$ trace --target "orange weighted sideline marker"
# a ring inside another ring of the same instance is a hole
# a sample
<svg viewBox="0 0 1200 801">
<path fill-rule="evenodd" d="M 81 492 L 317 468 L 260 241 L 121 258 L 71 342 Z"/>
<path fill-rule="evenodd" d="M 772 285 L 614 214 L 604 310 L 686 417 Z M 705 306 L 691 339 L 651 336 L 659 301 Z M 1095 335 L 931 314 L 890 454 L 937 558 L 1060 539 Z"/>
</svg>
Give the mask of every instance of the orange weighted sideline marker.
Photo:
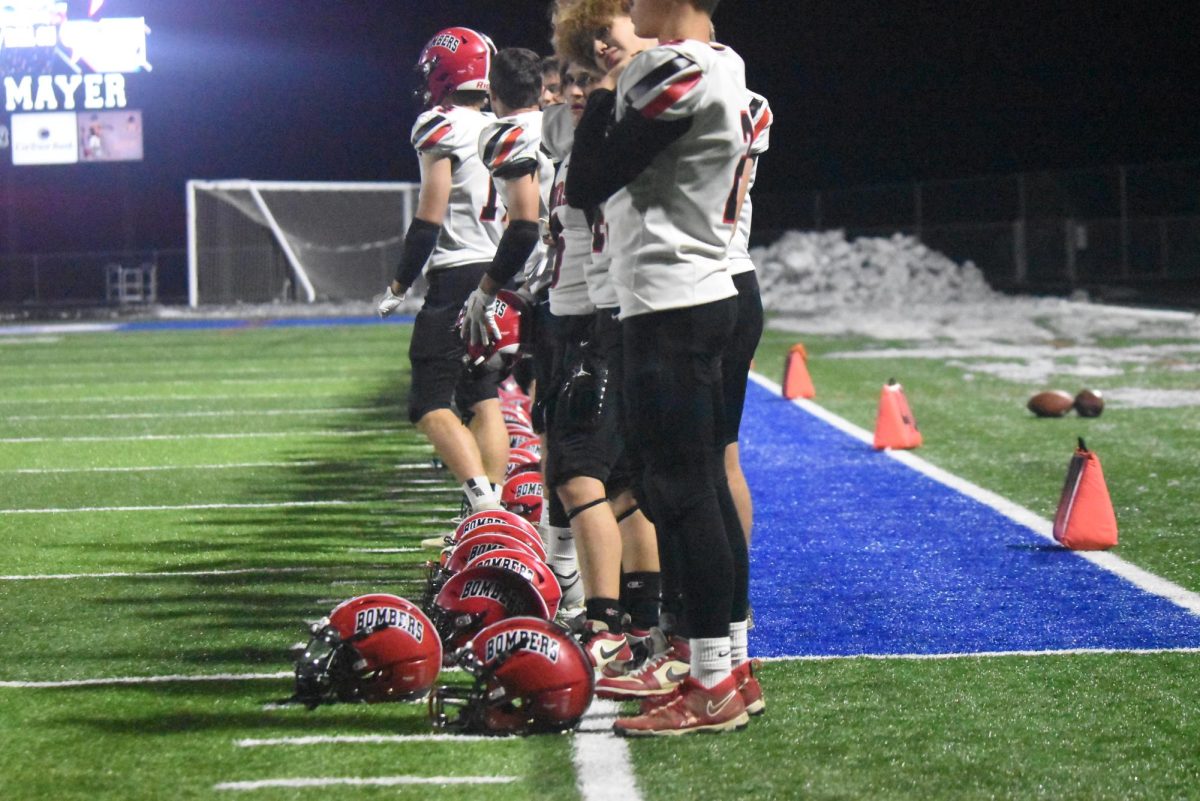
<svg viewBox="0 0 1200 801">
<path fill-rule="evenodd" d="M 873 443 L 875 449 L 911 449 L 922 445 L 922 435 L 918 428 L 901 385 L 892 378 L 884 386 L 881 393 L 878 410 Z"/>
<path fill-rule="evenodd" d="M 807 353 L 802 343 L 797 343 L 790 349 L 785 362 L 784 376 L 782 384 L 783 397 L 787 399 L 803 398 L 810 399 L 815 397 L 815 390 L 807 368 Z"/>
<path fill-rule="evenodd" d="M 1075 550 L 1103 550 L 1117 545 L 1118 537 L 1117 522 L 1098 456 L 1087 449 L 1081 437 L 1071 460 L 1054 521 L 1053 535 L 1064 547 Z"/>
</svg>

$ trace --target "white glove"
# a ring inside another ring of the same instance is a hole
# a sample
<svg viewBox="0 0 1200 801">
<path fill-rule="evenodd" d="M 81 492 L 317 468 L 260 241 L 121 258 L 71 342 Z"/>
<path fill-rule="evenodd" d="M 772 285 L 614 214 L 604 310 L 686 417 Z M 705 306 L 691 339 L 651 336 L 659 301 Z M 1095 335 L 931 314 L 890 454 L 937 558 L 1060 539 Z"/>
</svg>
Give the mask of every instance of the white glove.
<svg viewBox="0 0 1200 801">
<path fill-rule="evenodd" d="M 462 337 L 467 343 L 478 346 L 486 346 L 499 339 L 500 331 L 494 316 L 495 295 L 490 295 L 477 287 L 468 298 L 464 305 L 462 317 Z"/>
<path fill-rule="evenodd" d="M 406 293 L 394 294 L 390 285 L 386 289 L 383 297 L 378 306 L 378 313 L 381 318 L 386 318 L 396 311 L 403 301 Z"/>
</svg>

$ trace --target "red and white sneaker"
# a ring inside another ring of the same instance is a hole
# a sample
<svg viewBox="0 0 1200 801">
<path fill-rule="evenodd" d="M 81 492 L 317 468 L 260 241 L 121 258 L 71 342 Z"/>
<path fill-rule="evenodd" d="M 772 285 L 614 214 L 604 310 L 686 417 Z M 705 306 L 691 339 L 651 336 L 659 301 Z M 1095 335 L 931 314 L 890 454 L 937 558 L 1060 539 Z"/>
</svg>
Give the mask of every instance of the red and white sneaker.
<svg viewBox="0 0 1200 801">
<path fill-rule="evenodd" d="M 713 688 L 707 688 L 689 676 L 682 683 L 670 701 L 636 717 L 620 718 L 614 723 L 614 732 L 620 736 L 675 736 L 699 732 L 716 733 L 741 729 L 749 723 L 749 717 L 737 686 L 737 678 L 731 674 Z"/>
<path fill-rule="evenodd" d="M 732 674 L 736 679 L 738 691 L 741 695 L 747 713 L 752 716 L 762 715 L 765 711 L 765 703 L 761 685 L 755 675 L 762 662 L 758 660 L 750 660 L 733 668 Z"/>
<path fill-rule="evenodd" d="M 669 649 L 647 662 L 642 668 L 625 675 L 611 675 L 600 678 L 596 685 L 596 697 L 611 700 L 630 700 L 671 694 L 688 676 L 690 671 L 690 647 L 688 641 L 681 638 L 671 638 Z"/>
<path fill-rule="evenodd" d="M 587 620 L 584 624 L 583 631 L 580 637 L 580 642 L 597 673 L 597 678 L 622 675 L 625 666 L 634 656 L 624 634 L 611 632 L 605 623 L 594 620 Z"/>
</svg>

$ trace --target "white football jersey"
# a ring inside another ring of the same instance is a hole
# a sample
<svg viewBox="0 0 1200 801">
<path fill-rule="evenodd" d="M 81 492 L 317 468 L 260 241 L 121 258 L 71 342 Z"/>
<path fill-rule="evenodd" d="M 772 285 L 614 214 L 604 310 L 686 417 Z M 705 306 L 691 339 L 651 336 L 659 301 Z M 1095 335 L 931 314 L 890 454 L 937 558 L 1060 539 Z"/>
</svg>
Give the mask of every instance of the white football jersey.
<svg viewBox="0 0 1200 801">
<path fill-rule="evenodd" d="M 499 189 L 500 198 L 505 201 L 506 183 L 503 177 L 509 169 L 516 169 L 530 161 L 534 163 L 539 184 L 539 220 L 549 220 L 549 198 L 554 177 L 554 164 L 542 147 L 542 111 L 534 110 L 496 119 L 483 128 L 477 140 L 478 154 Z M 550 281 L 549 261 L 546 247 L 535 247 L 524 269 L 524 279 L 528 290 L 536 292 Z M 542 230 L 543 236 L 549 232 Z"/>
<path fill-rule="evenodd" d="M 477 144 L 481 130 L 496 118 L 493 114 L 459 106 L 443 106 L 433 108 L 421 114 L 412 128 L 411 141 L 418 154 L 432 154 L 451 159 L 452 181 L 447 212 L 442 223 L 436 246 L 427 263 L 426 270 L 438 270 L 466 264 L 489 262 L 493 257 L 502 232 L 503 206 L 499 204 L 489 173 L 478 157 Z"/>
<path fill-rule="evenodd" d="M 550 309 L 553 314 L 560 316 L 591 314 L 596 309 L 589 297 L 586 269 L 592 255 L 592 230 L 584 211 L 570 206 L 566 202 L 565 187 L 570 165 L 569 153 L 559 165 L 551 196 L 550 230 L 556 246 L 551 250 L 552 278 L 549 291 Z"/>
<path fill-rule="evenodd" d="M 753 130 L 753 138 L 749 148 L 749 159 L 746 167 L 749 171 L 747 192 L 734 236 L 729 251 L 730 271 L 734 275 L 755 270 L 749 254 L 749 240 L 751 229 L 753 212 L 750 191 L 753 187 L 757 169 L 758 157 L 769 149 L 769 131 L 773 118 L 767 99 L 750 91 L 749 109 Z"/>
<path fill-rule="evenodd" d="M 736 178 L 739 164 L 747 152 L 752 135 L 742 59 L 733 50 L 718 44 L 689 40 L 660 45 L 636 56 L 619 78 L 616 105 L 617 123 L 628 114 L 640 114 L 651 119 L 666 121 L 691 119 L 689 130 L 656 157 L 649 167 L 607 201 L 607 216 L 613 258 L 612 271 L 623 317 L 714 302 L 736 294 L 727 263 L 728 248 L 736 226 Z"/>
<path fill-rule="evenodd" d="M 606 216 L 606 204 L 599 204 L 594 213 L 591 229 L 591 257 L 586 264 L 585 272 L 590 300 L 597 309 L 610 309 L 619 307 L 619 300 L 611 269 L 612 263 L 612 250 L 609 244 L 609 234 Z"/>
</svg>

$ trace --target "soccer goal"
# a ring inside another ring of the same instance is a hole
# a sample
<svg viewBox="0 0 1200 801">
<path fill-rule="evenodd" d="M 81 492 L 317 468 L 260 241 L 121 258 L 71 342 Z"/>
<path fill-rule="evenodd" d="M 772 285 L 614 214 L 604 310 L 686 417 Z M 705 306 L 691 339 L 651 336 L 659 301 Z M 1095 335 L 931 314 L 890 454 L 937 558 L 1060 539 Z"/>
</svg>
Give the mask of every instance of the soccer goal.
<svg viewBox="0 0 1200 801">
<path fill-rule="evenodd" d="M 400 256 L 406 229 L 415 211 L 419 183 L 337 183 L 234 180 L 206 181 L 187 181 L 189 305 L 210 304 L 368 300 L 380 293 L 391 279 Z"/>
</svg>

